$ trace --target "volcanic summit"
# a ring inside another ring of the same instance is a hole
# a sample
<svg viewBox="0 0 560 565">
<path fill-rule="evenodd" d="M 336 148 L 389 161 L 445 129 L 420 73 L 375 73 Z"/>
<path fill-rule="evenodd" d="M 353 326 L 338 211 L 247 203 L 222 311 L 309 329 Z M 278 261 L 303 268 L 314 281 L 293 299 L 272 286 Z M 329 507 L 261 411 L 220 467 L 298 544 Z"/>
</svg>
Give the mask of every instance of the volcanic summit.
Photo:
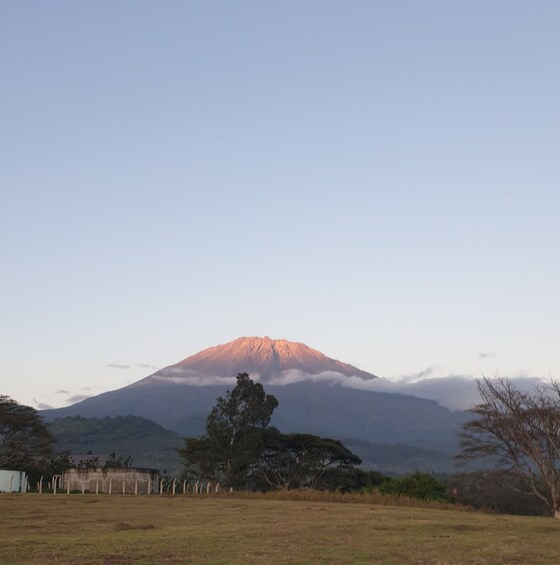
<svg viewBox="0 0 560 565">
<path fill-rule="evenodd" d="M 234 377 L 241 372 L 246 372 L 262 382 L 273 383 L 287 374 L 295 371 L 305 375 L 317 375 L 323 373 L 336 373 L 351 377 L 358 377 L 365 380 L 376 379 L 375 375 L 361 370 L 351 365 L 328 357 L 302 343 L 288 341 L 284 339 L 275 340 L 268 337 L 241 337 L 225 344 L 210 347 L 175 364 L 164 368 L 148 378 L 197 379 L 202 385 L 205 378 L 219 377 L 223 378 Z"/>
</svg>

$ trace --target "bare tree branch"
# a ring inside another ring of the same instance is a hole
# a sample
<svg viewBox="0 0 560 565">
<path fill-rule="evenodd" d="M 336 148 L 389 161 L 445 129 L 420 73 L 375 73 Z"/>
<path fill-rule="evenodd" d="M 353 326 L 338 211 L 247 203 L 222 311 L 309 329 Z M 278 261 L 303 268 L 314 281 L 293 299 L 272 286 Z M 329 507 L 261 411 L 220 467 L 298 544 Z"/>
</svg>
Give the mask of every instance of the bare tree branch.
<svg viewBox="0 0 560 565">
<path fill-rule="evenodd" d="M 491 379 L 485 378 L 477 383 L 482 402 L 469 411 L 476 417 L 464 423 L 461 435 L 462 450 L 460 459 L 489 458 L 495 460 L 498 466 L 527 481 L 533 495 L 546 502 L 556 517 L 560 517 L 560 385 L 554 381 L 548 386 L 538 386 L 530 393 L 521 392 L 508 380 L 503 378 Z"/>
</svg>

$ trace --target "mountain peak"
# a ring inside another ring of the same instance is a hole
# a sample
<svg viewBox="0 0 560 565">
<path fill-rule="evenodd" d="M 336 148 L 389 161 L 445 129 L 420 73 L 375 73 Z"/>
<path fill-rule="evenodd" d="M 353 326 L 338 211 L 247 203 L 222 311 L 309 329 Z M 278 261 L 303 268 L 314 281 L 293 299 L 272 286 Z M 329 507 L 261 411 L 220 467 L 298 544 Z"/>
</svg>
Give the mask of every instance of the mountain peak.
<svg viewBox="0 0 560 565">
<path fill-rule="evenodd" d="M 304 374 L 315 375 L 327 372 L 339 373 L 348 377 L 354 376 L 366 380 L 375 379 L 375 376 L 350 365 L 328 357 L 316 350 L 302 343 L 289 341 L 285 339 L 272 339 L 268 337 L 241 337 L 225 344 L 210 347 L 156 373 L 160 377 L 172 376 L 179 379 L 183 375 L 190 378 L 197 377 L 202 379 L 212 377 L 234 377 L 241 372 L 257 375 L 263 383 L 280 377 L 291 371 L 297 371 Z"/>
</svg>

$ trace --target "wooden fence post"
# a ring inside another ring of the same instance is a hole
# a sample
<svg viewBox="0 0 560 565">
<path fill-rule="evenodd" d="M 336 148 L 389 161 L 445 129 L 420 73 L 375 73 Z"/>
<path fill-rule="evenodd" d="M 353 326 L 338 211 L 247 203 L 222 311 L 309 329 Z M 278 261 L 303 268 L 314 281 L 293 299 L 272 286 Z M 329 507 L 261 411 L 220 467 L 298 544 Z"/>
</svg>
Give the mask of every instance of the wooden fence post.
<svg viewBox="0 0 560 565">
<path fill-rule="evenodd" d="M 150 477 L 148 480 L 148 490 L 147 494 L 150 495 L 152 490 L 152 481 Z"/>
<path fill-rule="evenodd" d="M 111 495 L 112 493 L 112 478 L 110 478 L 109 481 L 109 493 L 107 494 Z"/>
<path fill-rule="evenodd" d="M 43 480 L 43 476 L 40 477 L 38 492 L 39 490 L 39 494 L 42 494 L 42 488 Z"/>
<path fill-rule="evenodd" d="M 67 485 L 66 494 L 70 495 L 70 480 L 68 476 L 67 478 Z"/>
<path fill-rule="evenodd" d="M 183 495 L 186 494 L 186 480 L 184 480 L 183 483 Z"/>
<path fill-rule="evenodd" d="M 175 496 L 176 492 L 176 481 L 174 478 L 172 485 L 172 495 Z"/>
<path fill-rule="evenodd" d="M 136 495 L 138 495 L 138 481 L 136 478 L 135 482 L 135 486 L 134 493 Z"/>
<path fill-rule="evenodd" d="M 160 482 L 160 487 L 159 491 L 160 497 L 163 493 L 163 479 L 161 479 Z"/>
<path fill-rule="evenodd" d="M 96 479 L 96 493 L 94 494 L 98 495 L 99 493 L 99 479 Z"/>
</svg>

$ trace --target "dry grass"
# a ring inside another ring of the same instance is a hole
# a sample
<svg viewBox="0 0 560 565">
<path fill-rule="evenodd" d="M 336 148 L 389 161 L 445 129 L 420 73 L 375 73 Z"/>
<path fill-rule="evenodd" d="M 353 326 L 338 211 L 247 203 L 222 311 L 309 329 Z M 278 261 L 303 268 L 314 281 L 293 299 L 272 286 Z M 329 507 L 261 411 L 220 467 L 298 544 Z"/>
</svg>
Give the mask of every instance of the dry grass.
<svg viewBox="0 0 560 565">
<path fill-rule="evenodd" d="M 320 501 L 292 501 L 250 497 L 213 496 L 161 497 L 156 496 L 0 495 L 0 564 L 109 564 L 210 563 L 214 564 L 267 563 L 366 563 L 387 564 L 391 563 L 444 564 L 557 563 L 560 552 L 560 521 L 549 518 L 528 518 L 426 508 L 383 506 L 367 502 L 342 504 Z"/>
<path fill-rule="evenodd" d="M 471 511 L 475 509 L 458 504 L 436 501 L 424 501 L 412 498 L 401 496 L 383 494 L 375 490 L 371 492 L 357 493 L 346 493 L 323 491 L 307 489 L 295 489 L 293 490 L 280 490 L 263 493 L 233 493 L 234 497 L 271 500 L 284 500 L 304 502 L 325 502 L 380 505 L 385 506 L 398 506 L 426 508 Z"/>
</svg>

